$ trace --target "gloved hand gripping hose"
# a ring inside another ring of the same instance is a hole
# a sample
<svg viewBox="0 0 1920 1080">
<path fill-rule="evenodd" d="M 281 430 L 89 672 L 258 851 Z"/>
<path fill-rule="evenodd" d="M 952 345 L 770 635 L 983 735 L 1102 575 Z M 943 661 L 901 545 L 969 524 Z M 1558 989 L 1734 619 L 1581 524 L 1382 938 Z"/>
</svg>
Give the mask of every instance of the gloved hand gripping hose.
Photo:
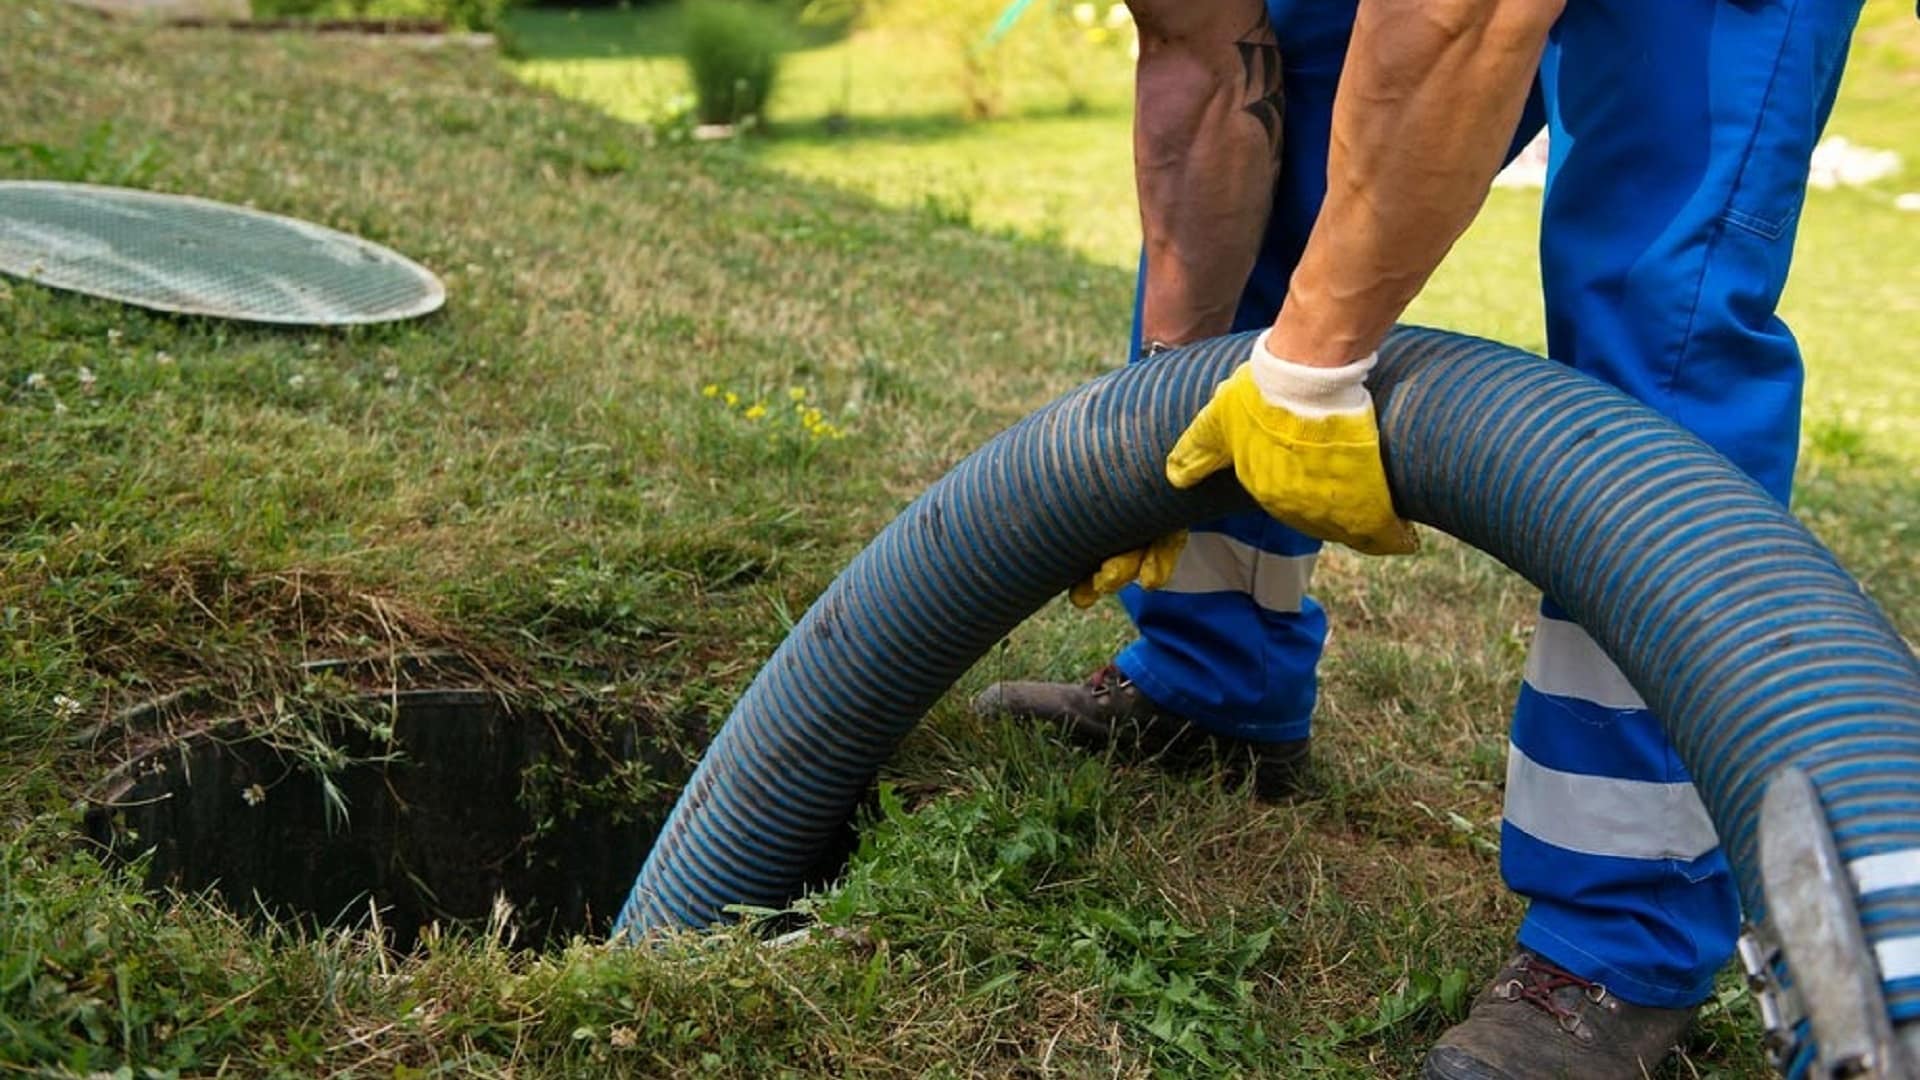
<svg viewBox="0 0 1920 1080">
<path fill-rule="evenodd" d="M 1892 1024 L 1914 1053 L 1920 1050 L 1920 663 L 1832 556 L 1765 493 L 1697 439 L 1621 393 L 1566 368 L 1494 342 L 1405 327 L 1389 337 L 1370 383 L 1397 510 L 1486 550 L 1546 591 L 1599 643 L 1666 726 L 1718 829 L 1751 920 L 1766 916 L 1756 829 L 1766 782 L 1787 764 L 1804 771 L 1830 823 L 1836 859 L 1851 872 L 1865 941 L 1873 950 Z M 819 598 L 748 689 L 692 778 L 641 871 L 615 931 L 616 938 L 715 923 L 729 905 L 779 906 L 789 900 L 884 761 L 940 695 L 1000 638 L 1110 555 L 1249 504 L 1226 476 L 1181 493 L 1166 483 L 1162 464 L 1174 441 L 1253 342 L 1246 333 L 1181 348 L 1094 380 L 1038 411 L 959 464 L 893 521 Z"/>
</svg>

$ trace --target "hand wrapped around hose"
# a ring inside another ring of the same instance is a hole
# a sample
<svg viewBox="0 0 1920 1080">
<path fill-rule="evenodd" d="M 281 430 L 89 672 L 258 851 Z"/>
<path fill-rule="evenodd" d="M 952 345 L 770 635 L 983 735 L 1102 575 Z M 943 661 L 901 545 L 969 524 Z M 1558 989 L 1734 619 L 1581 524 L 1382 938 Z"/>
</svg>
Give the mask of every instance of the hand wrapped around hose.
<svg viewBox="0 0 1920 1080">
<path fill-rule="evenodd" d="M 1375 355 L 1340 367 L 1314 367 L 1291 362 L 1268 352 L 1264 333 L 1254 342 L 1249 359 L 1218 385 L 1212 398 L 1179 439 L 1166 462 L 1166 477 L 1176 488 L 1191 488 L 1221 469 L 1232 467 L 1241 485 L 1267 513 L 1292 528 L 1319 539 L 1340 542 L 1369 555 L 1406 554 L 1418 550 L 1417 534 L 1394 510 L 1386 481 L 1373 402 L 1363 383 L 1378 359 Z M 1069 594 L 1081 608 L 1137 579 L 1145 588 L 1159 587 L 1169 581 L 1186 534 L 1177 532 L 1147 547 L 1113 556 Z"/>
<path fill-rule="evenodd" d="M 1113 594 L 1136 579 L 1142 586 L 1150 589 L 1162 587 L 1170 580 L 1180 552 L 1184 547 L 1187 535 L 1184 529 L 1155 540 L 1151 545 L 1124 552 L 1106 559 L 1092 575 L 1073 586 L 1069 593 L 1069 599 L 1075 606 L 1083 609 L 1092 606 L 1101 596 Z"/>
<path fill-rule="evenodd" d="M 1253 345 L 1251 358 L 1216 388 L 1214 395 L 1175 445 L 1167 460 L 1167 478 L 1176 488 L 1191 488 L 1219 469 L 1231 466 L 1244 489 L 1275 519 L 1312 537 L 1343 543 L 1366 554 L 1408 554 L 1418 549 L 1417 534 L 1394 510 L 1384 472 L 1373 402 L 1363 383 L 1377 361 L 1377 354 L 1339 367 L 1314 367 L 1291 362 L 1268 353 L 1264 334 Z"/>
</svg>

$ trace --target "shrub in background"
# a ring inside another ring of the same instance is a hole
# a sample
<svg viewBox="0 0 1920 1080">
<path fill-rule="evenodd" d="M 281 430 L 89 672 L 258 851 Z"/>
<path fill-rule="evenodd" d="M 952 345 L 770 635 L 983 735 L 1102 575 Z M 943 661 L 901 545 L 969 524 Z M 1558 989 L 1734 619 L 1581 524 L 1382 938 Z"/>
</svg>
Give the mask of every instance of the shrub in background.
<svg viewBox="0 0 1920 1080">
<path fill-rule="evenodd" d="M 688 0 L 684 14 L 684 54 L 695 91 L 697 118 L 707 124 L 734 124 L 763 119 L 789 39 L 786 13 L 770 4 L 751 3 L 746 0 Z"/>
</svg>

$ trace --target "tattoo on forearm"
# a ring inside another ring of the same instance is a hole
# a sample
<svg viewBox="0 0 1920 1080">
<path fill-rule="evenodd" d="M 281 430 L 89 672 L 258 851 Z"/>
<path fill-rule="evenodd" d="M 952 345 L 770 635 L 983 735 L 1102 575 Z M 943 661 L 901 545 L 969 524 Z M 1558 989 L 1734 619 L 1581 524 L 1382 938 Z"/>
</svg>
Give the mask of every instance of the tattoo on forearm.
<svg viewBox="0 0 1920 1080">
<path fill-rule="evenodd" d="M 1242 110 L 1255 118 L 1265 130 L 1271 152 L 1277 159 L 1281 145 L 1284 102 L 1280 49 L 1269 21 L 1264 10 L 1258 21 L 1239 37 L 1236 44 L 1243 66 L 1244 88 L 1249 98 Z"/>
</svg>

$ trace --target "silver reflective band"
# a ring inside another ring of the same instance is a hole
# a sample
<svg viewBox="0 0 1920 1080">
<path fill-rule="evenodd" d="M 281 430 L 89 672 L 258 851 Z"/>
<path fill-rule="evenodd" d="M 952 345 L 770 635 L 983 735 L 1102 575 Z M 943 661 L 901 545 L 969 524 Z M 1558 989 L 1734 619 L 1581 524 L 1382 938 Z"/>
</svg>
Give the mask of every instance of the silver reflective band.
<svg viewBox="0 0 1920 1080">
<path fill-rule="evenodd" d="M 1532 837 L 1557 847 L 1586 854 L 1625 858 L 1693 860 L 1718 847 L 1717 833 L 1697 792 L 1691 783 L 1664 783 L 1610 778 L 1565 772 L 1541 765 L 1510 743 L 1504 811 L 1506 821 Z"/>
<path fill-rule="evenodd" d="M 1229 592 L 1248 593 L 1259 607 L 1272 612 L 1299 613 L 1307 592 L 1316 555 L 1291 556 L 1268 553 L 1219 532 L 1190 532 L 1169 580 L 1159 591 L 1185 594 Z"/>
<path fill-rule="evenodd" d="M 1646 709 L 1645 703 L 1623 674 L 1586 632 L 1574 623 L 1542 616 L 1539 620 L 1525 666 L 1524 677 L 1527 684 L 1542 693 L 1582 700 L 1615 709 Z"/>
<path fill-rule="evenodd" d="M 1889 981 L 1920 976 L 1920 936 L 1903 936 L 1876 943 L 1873 947 L 1882 980 Z"/>
<path fill-rule="evenodd" d="M 1846 865 L 1859 893 L 1866 894 L 1913 886 L 1920 886 L 1920 849 L 1907 849 L 1866 856 L 1851 861 Z"/>
</svg>

